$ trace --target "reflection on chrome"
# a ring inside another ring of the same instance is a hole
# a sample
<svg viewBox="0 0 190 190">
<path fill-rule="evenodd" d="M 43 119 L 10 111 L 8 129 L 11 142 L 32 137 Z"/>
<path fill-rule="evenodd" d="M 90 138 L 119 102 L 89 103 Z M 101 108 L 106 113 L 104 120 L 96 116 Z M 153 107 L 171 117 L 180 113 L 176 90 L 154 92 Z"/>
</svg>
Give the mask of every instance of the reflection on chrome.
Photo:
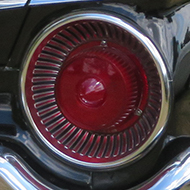
<svg viewBox="0 0 190 190">
<path fill-rule="evenodd" d="M 10 8 L 21 7 L 25 6 L 25 5 L 27 2 L 27 0 L 1 0 L 0 3 L 0 9 L 5 9 Z"/>
<path fill-rule="evenodd" d="M 0 157 L 0 174 L 1 176 L 9 185 L 11 187 L 14 189 L 18 189 L 27 190 L 25 189 L 30 188 L 33 186 L 29 183 L 27 184 L 26 182 L 14 167 L 4 158 Z"/>
<path fill-rule="evenodd" d="M 39 5 L 48 4 L 63 3 L 63 0 L 50 0 L 52 1 L 48 0 L 31 0 L 29 4 L 30 5 Z M 64 0 L 64 4 L 66 2 L 76 2 L 76 0 Z M 87 1 L 85 0 L 78 0 L 81 2 Z"/>
<path fill-rule="evenodd" d="M 15 156 L 8 154 L 4 154 L 6 155 L 0 156 L 0 178 L 1 188 L 6 189 L 28 190 L 36 190 L 43 189 L 43 190 L 60 189 L 50 184 L 42 178 L 37 175 L 36 173 L 29 171 L 28 166 L 20 159 Z"/>
<path fill-rule="evenodd" d="M 46 190 L 59 190 L 59 188 L 53 185 L 39 176 L 38 174 L 31 170 L 29 166 L 23 160 L 19 158 L 13 153 L 6 153 L 0 156 L 0 180 L 1 188 L 5 189 L 32 190 L 37 190 L 41 189 Z M 189 189 L 190 179 L 190 148 L 189 148 L 176 157 L 156 175 L 149 180 L 131 189 L 132 190 L 171 190 L 178 189 L 185 190 Z"/>
<path fill-rule="evenodd" d="M 163 169 L 155 176 L 150 180 L 137 187 L 133 188 L 134 189 L 145 190 L 149 189 L 150 190 L 166 190 L 183 189 L 183 190 L 189 185 L 190 181 L 190 148 L 187 149 L 187 150 L 182 153 L 178 156 Z"/>
</svg>

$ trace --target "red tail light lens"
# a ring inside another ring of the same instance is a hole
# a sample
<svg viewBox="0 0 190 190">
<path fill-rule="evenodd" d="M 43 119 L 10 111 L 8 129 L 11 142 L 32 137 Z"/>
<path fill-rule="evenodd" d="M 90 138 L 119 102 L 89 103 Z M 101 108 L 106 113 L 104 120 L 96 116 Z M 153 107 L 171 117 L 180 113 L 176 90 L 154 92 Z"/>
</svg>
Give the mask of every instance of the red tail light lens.
<svg viewBox="0 0 190 190">
<path fill-rule="evenodd" d="M 125 23 L 122 25 L 115 22 L 117 18 L 106 16 L 100 14 L 89 17 L 85 14 L 81 17 L 68 18 L 54 25 L 45 33 L 36 40 L 37 42 L 30 52 L 22 76 L 24 83 L 22 86 L 24 97 L 24 105 L 28 107 L 27 114 L 36 132 L 51 149 L 66 159 L 75 162 L 92 167 L 101 167 L 124 163 L 133 156 L 139 154 L 138 149 L 144 149 L 146 143 L 155 137 L 155 132 L 161 130 L 160 121 L 160 114 L 163 102 L 163 93 L 164 93 L 162 72 L 159 65 L 144 43 L 136 35 L 138 32 Z M 161 119 L 165 124 L 167 115 Z M 136 33 L 132 33 L 133 29 Z"/>
<path fill-rule="evenodd" d="M 148 84 L 146 75 L 141 65 L 139 60 L 124 47 L 109 41 L 103 41 L 107 44 L 101 45 L 102 41 L 98 40 L 94 42 L 87 42 L 84 47 L 80 46 L 70 54 L 65 62 L 65 66 L 61 70 L 56 83 L 56 94 L 57 102 L 64 116 L 74 125 L 79 127 L 79 128 L 93 132 L 113 134 L 124 130 L 131 126 L 139 118 L 135 112 L 138 109 L 144 110 L 144 107 L 147 101 L 148 95 Z"/>
</svg>

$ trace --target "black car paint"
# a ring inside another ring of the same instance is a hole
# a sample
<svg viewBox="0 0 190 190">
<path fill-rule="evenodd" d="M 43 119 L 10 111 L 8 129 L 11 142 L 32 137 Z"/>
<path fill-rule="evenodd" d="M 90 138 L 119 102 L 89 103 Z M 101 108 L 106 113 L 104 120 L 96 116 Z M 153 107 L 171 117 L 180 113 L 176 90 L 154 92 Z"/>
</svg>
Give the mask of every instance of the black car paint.
<svg viewBox="0 0 190 190">
<path fill-rule="evenodd" d="M 26 15 L 27 13 L 27 9 L 25 8 L 17 8 L 19 9 L 14 9 L 8 10 L 10 9 L 4 10 L 0 10 L 0 24 L 1 28 L 0 33 L 0 43 L 1 41 L 0 50 L 0 67 L 6 65 L 7 62 L 10 57 L 11 54 L 15 44 L 17 40 L 17 36 L 18 36 Z"/>
</svg>

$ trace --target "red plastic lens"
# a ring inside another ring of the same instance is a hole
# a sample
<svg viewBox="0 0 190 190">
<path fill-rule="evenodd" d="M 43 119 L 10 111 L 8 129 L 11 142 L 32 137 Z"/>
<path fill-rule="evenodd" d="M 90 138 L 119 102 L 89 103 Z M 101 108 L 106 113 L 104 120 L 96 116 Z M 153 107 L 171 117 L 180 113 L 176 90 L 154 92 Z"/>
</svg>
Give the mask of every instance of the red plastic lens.
<svg viewBox="0 0 190 190">
<path fill-rule="evenodd" d="M 131 126 L 138 118 L 135 112 L 139 109 L 143 110 L 148 94 L 148 87 L 145 73 L 138 59 L 133 55 L 131 55 L 127 49 L 121 46 L 108 42 L 106 46 L 102 46 L 100 41 L 86 43 L 84 48 L 80 47 L 80 51 L 76 48 L 65 62 L 66 67 L 63 67 L 59 75 L 56 85 L 56 96 L 58 104 L 65 117 L 74 125 L 78 127 L 89 131 L 101 133 L 114 133 L 119 132 Z"/>
<path fill-rule="evenodd" d="M 160 113 L 162 92 L 161 91 L 160 78 L 154 61 L 139 40 L 122 28 L 106 21 L 88 20 L 79 20 L 81 21 L 71 22 L 55 29 L 47 35 L 44 38 L 37 46 L 33 53 L 26 73 L 25 94 L 28 108 L 37 131 L 47 144 L 57 151 L 66 159 L 70 158 L 87 163 L 109 163 L 126 157 L 143 145 L 153 132 L 157 123 Z"/>
</svg>

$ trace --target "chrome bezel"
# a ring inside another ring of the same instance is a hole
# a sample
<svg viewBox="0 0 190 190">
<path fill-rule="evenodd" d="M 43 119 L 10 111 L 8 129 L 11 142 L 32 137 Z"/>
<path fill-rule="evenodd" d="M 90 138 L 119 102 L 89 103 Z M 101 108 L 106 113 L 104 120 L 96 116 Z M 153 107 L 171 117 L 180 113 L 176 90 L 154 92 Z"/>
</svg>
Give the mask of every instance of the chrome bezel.
<svg viewBox="0 0 190 190">
<path fill-rule="evenodd" d="M 8 9 L 13 8 L 24 7 L 26 5 L 27 1 L 28 0 L 2 0 L 4 1 L 0 1 L 0 9 Z"/>
<path fill-rule="evenodd" d="M 24 111 L 30 123 L 34 129 L 37 135 L 43 142 L 47 147 L 59 156 L 64 159 L 79 166 L 97 169 L 108 169 L 118 167 L 122 165 L 128 164 L 128 163 L 140 158 L 149 151 L 150 147 L 155 144 L 155 143 L 159 138 L 163 132 L 165 126 L 167 122 L 169 115 L 171 103 L 171 87 L 170 78 L 164 62 L 159 52 L 151 40 L 145 35 L 132 26 L 132 25 L 121 19 L 104 13 L 104 14 L 96 12 L 90 13 L 85 13 L 81 12 L 83 13 L 78 13 L 67 15 L 58 19 L 51 23 L 39 34 L 37 36 L 34 40 L 26 55 L 21 73 L 20 79 L 21 93 L 21 97 Z M 61 26 L 75 21 L 84 20 L 92 20 L 90 19 L 96 20 L 105 21 L 116 25 L 126 30 L 134 36 L 141 42 L 148 52 L 154 61 L 158 71 L 161 83 L 162 95 L 162 101 L 160 115 L 156 126 L 154 130 L 146 142 L 137 150 L 133 152 L 129 155 L 119 160 L 105 163 L 91 163 L 77 160 L 66 155 L 61 152 L 46 140 L 46 138 L 41 134 L 36 125 L 32 117 L 27 104 L 25 93 L 25 86 L 26 76 L 30 60 L 35 50 L 42 41 L 48 35 L 53 31 Z"/>
</svg>

